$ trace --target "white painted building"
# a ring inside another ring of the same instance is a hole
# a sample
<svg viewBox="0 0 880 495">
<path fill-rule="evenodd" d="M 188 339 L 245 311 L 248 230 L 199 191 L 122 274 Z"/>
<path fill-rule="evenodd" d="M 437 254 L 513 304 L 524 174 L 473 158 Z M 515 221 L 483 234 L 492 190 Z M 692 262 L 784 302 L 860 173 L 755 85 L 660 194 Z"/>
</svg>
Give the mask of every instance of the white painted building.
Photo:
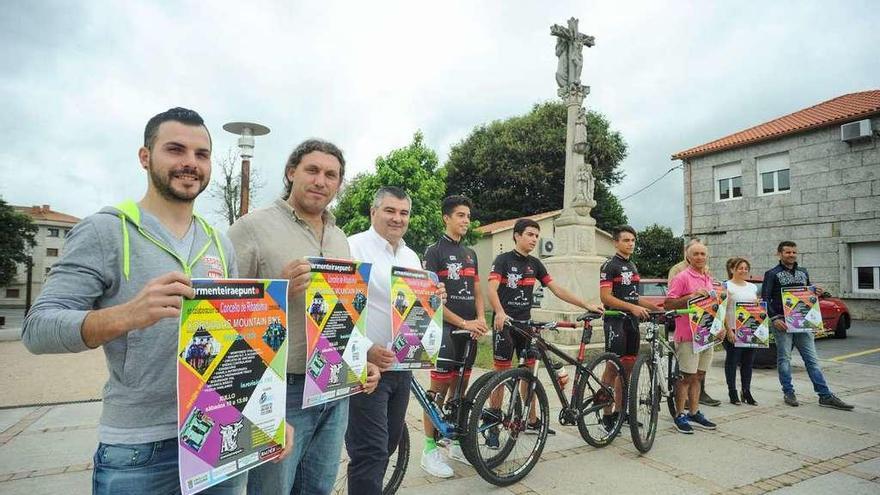
<svg viewBox="0 0 880 495">
<path fill-rule="evenodd" d="M 35 299 L 41 290 L 46 277 L 51 267 L 60 257 L 66 236 L 74 225 L 81 220 L 76 217 L 51 210 L 50 205 L 38 205 L 33 207 L 13 206 L 16 212 L 27 215 L 39 228 L 35 239 L 37 244 L 33 249 L 32 287 L 31 302 Z M 24 308 L 26 304 L 27 288 L 27 270 L 24 264 L 17 266 L 16 278 L 12 284 L 6 287 L 0 287 L 0 308 L 7 309 Z"/>
</svg>

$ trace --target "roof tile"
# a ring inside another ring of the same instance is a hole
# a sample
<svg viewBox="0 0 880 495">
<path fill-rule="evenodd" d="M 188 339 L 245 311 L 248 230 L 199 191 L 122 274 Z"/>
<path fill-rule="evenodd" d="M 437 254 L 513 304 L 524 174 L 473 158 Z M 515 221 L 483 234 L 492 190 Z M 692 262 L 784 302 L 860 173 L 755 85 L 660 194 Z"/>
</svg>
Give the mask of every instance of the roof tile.
<svg viewBox="0 0 880 495">
<path fill-rule="evenodd" d="M 34 206 L 14 206 L 15 210 L 28 216 L 35 222 L 43 221 L 69 223 L 74 224 L 78 223 L 81 219 L 77 217 L 63 213 L 51 210 L 50 205 L 38 205 Z"/>
<path fill-rule="evenodd" d="M 493 233 L 511 228 L 515 225 L 516 221 L 522 218 L 528 218 L 537 221 L 559 214 L 562 210 L 555 210 L 523 217 L 518 217 L 511 219 L 499 221 L 477 227 L 476 230 L 483 234 L 493 234 Z"/>
<path fill-rule="evenodd" d="M 828 126 L 880 114 L 880 90 L 870 90 L 841 96 L 739 132 L 674 154 L 671 159 L 682 159 L 691 158 L 768 140 L 816 128 Z"/>
</svg>

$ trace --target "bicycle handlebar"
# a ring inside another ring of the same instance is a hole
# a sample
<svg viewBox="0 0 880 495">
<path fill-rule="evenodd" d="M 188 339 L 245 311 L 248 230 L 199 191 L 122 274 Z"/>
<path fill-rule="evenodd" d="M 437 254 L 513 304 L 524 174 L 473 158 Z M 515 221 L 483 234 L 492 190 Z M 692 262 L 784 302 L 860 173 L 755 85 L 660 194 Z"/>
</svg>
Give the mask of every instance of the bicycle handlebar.
<svg viewBox="0 0 880 495">
<path fill-rule="evenodd" d="M 695 313 L 695 311 L 690 309 L 675 309 L 677 310 L 659 311 L 648 311 L 649 316 L 655 317 L 662 316 L 666 318 L 681 315 L 685 315 Z M 627 311 L 615 310 L 607 310 L 604 312 L 604 316 L 620 316 L 631 315 L 631 313 Z"/>
<path fill-rule="evenodd" d="M 546 329 L 567 328 L 576 328 L 576 322 L 559 321 L 541 322 L 533 320 L 519 320 L 507 317 L 506 323 L 511 324 L 517 324 L 540 330 Z"/>
</svg>

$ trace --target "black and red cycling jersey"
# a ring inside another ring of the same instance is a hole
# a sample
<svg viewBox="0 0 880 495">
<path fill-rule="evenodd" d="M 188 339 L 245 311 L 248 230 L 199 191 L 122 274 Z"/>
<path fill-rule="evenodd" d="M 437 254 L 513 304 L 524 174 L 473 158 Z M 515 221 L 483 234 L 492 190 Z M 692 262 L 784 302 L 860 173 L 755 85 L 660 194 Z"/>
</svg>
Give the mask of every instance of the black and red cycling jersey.
<svg viewBox="0 0 880 495">
<path fill-rule="evenodd" d="M 447 295 L 445 307 L 465 320 L 471 320 L 476 319 L 475 285 L 479 282 L 477 257 L 474 251 L 444 234 L 436 243 L 428 247 L 425 253 L 425 269 L 435 272 L 444 284 Z"/>
<path fill-rule="evenodd" d="M 531 311 L 533 296 L 533 290 L 536 283 L 540 282 L 544 287 L 553 281 L 545 267 L 536 257 L 530 255 L 525 256 L 513 250 L 498 256 L 494 261 L 489 276 L 489 281 L 499 281 L 498 295 L 503 309 L 509 317 L 519 320 L 527 320 L 531 318 Z"/>
<path fill-rule="evenodd" d="M 630 260 L 622 257 L 618 254 L 616 254 L 607 260 L 600 268 L 600 288 L 611 288 L 613 296 L 626 302 L 634 304 L 638 304 L 639 298 L 639 284 L 640 278 L 635 264 Z"/>
</svg>

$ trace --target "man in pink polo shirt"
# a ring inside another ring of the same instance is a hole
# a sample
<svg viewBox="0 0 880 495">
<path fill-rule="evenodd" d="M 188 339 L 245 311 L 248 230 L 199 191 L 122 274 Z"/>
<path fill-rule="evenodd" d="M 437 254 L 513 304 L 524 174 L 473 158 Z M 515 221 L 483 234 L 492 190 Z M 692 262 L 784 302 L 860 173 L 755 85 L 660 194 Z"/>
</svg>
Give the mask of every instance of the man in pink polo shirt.
<svg viewBox="0 0 880 495">
<path fill-rule="evenodd" d="M 714 350 L 710 348 L 698 353 L 694 353 L 690 328 L 687 315 L 677 316 L 674 337 L 681 378 L 675 385 L 676 413 L 675 424 L 678 431 L 687 434 L 693 434 L 691 423 L 704 429 L 713 430 L 717 427 L 698 410 L 701 388 L 700 383 L 712 360 Z M 703 295 L 708 295 L 712 288 L 712 277 L 705 271 L 708 255 L 707 248 L 700 242 L 689 244 L 685 257 L 688 267 L 669 281 L 668 292 L 664 305 L 666 310 L 687 308 L 689 299 Z M 689 414 L 685 414 L 684 410 L 686 401 L 689 407 Z"/>
</svg>

